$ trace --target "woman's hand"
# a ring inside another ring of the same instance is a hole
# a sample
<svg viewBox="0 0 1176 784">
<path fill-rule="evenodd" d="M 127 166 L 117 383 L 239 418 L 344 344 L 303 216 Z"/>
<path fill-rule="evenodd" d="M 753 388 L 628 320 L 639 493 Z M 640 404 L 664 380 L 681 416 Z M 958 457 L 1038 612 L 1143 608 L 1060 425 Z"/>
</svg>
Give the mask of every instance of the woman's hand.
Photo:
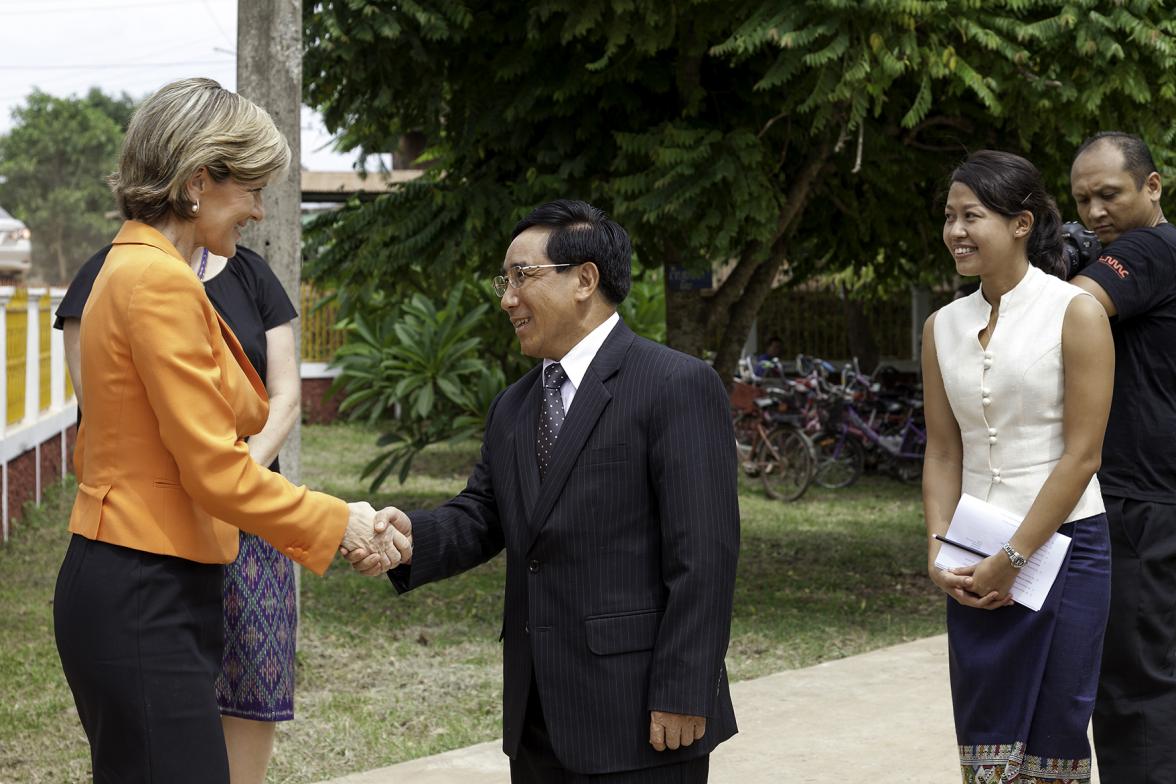
<svg viewBox="0 0 1176 784">
<path fill-rule="evenodd" d="M 1012 604 L 1012 599 L 1007 586 L 1003 591 L 990 588 L 986 592 L 980 593 L 976 584 L 975 572 L 984 562 L 973 566 L 951 570 L 941 570 L 930 564 L 929 575 L 932 581 L 949 596 L 962 605 L 979 609 L 994 609 Z M 1015 579 L 1015 572 L 1008 582 L 1009 587 Z M 988 587 L 987 583 L 981 582 L 979 587 Z"/>
</svg>

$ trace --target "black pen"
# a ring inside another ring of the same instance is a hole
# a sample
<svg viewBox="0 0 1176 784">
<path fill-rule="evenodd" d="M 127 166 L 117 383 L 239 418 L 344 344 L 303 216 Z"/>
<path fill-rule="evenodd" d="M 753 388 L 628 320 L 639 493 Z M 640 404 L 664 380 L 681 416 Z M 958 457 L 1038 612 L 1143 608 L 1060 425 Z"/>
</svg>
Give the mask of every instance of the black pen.
<svg viewBox="0 0 1176 784">
<path fill-rule="evenodd" d="M 981 551 L 972 547 L 949 539 L 936 533 L 933 538 L 940 541 L 984 558 L 989 557 L 989 554 L 984 553 Z"/>
</svg>

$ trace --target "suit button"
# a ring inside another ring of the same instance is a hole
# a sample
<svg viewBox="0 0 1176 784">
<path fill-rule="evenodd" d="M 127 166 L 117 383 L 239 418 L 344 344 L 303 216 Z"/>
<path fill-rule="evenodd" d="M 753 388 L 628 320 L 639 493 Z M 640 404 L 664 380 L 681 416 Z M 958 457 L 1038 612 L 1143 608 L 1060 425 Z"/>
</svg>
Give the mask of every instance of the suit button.
<svg viewBox="0 0 1176 784">
<path fill-rule="evenodd" d="M 540 562 L 534 559 L 529 562 L 529 571 L 533 574 L 537 574 L 540 570 Z"/>
<path fill-rule="evenodd" d="M 525 634 L 529 634 L 529 622 L 525 622 L 524 625 L 524 632 Z"/>
</svg>

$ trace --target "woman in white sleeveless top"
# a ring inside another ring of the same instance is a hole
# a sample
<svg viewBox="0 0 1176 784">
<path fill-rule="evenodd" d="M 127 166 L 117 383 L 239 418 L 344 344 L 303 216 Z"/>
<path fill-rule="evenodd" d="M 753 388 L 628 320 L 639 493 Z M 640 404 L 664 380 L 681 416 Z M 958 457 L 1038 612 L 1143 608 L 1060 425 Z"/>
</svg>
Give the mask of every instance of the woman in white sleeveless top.
<svg viewBox="0 0 1176 784">
<path fill-rule="evenodd" d="M 980 277 L 981 289 L 933 313 L 924 328 L 923 363 L 928 440 L 923 483 L 930 578 L 946 593 L 952 694 L 963 781 L 969 784 L 1089 781 L 1090 753 L 1086 730 L 1093 709 L 1109 595 L 1109 546 L 1101 496 L 1096 477 L 1113 382 L 1113 344 L 1106 314 L 1094 299 L 1061 279 L 1060 215 L 1031 163 L 1010 153 L 982 151 L 972 155 L 952 173 L 942 236 L 960 275 Z M 933 566 L 942 544 L 932 537 L 945 534 L 962 492 L 977 497 L 1024 519 L 1005 547 L 971 567 L 946 573 Z M 1056 531 L 1073 537 L 1066 560 L 1042 608 L 1036 612 L 1013 602 L 1012 587 L 1021 565 Z"/>
</svg>

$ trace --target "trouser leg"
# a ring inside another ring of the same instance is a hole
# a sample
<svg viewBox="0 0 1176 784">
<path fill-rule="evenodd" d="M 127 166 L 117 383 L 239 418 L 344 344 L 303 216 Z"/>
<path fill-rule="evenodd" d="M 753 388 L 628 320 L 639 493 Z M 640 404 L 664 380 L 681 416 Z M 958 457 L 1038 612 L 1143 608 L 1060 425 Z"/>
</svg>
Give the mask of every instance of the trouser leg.
<svg viewBox="0 0 1176 784">
<path fill-rule="evenodd" d="M 1176 781 L 1176 583 L 1176 505 L 1106 497 L 1112 556 L 1111 608 L 1105 639 L 1098 694 L 1093 719 L 1095 746 L 1101 780 L 1137 784 L 1169 784 Z"/>
</svg>

